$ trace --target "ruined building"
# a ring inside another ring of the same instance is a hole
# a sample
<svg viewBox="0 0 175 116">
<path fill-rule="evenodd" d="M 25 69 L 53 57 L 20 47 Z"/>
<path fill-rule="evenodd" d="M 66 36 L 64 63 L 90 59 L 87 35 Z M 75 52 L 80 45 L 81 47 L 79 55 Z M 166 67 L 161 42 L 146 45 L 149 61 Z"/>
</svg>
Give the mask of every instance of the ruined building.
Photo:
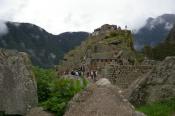
<svg viewBox="0 0 175 116">
<path fill-rule="evenodd" d="M 130 84 L 140 76 L 148 72 L 153 66 L 154 65 L 146 64 L 141 64 L 139 60 L 138 59 L 137 55 L 133 48 L 133 40 L 131 31 L 126 29 L 122 30 L 119 26 L 106 24 L 95 30 L 94 31 L 89 37 L 86 41 L 85 41 L 78 47 L 71 51 L 67 54 L 65 55 L 64 60 L 60 65 L 58 69 L 71 71 L 69 70 L 80 68 L 78 67 L 84 66 L 86 70 L 86 73 L 92 71 L 90 70 L 94 70 L 98 71 L 98 75 L 101 79 L 101 77 L 109 78 L 109 79 L 113 84 L 117 84 L 120 87 L 125 89 L 125 88 L 129 87 Z"/>
</svg>

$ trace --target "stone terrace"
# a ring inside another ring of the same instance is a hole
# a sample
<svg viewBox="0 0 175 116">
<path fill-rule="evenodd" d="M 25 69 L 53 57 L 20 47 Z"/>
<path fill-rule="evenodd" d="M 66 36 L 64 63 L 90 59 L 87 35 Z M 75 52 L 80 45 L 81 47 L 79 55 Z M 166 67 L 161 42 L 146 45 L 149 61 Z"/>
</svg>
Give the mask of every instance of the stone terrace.
<svg viewBox="0 0 175 116">
<path fill-rule="evenodd" d="M 123 89 L 126 89 L 139 77 L 145 74 L 155 66 L 152 65 L 108 65 L 108 67 L 107 65 L 105 69 L 104 67 L 104 77 L 108 78 L 113 84 L 118 86 Z"/>
</svg>

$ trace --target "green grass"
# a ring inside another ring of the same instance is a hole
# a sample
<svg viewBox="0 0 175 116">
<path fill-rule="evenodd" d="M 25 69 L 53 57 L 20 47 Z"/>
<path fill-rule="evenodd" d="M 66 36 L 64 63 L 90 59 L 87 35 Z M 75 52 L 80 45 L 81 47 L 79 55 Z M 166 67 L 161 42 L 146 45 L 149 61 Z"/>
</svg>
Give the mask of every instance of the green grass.
<svg viewBox="0 0 175 116">
<path fill-rule="evenodd" d="M 172 98 L 174 99 L 164 101 L 156 102 L 149 104 L 147 104 L 143 106 L 138 107 L 137 110 L 142 112 L 146 114 L 148 116 L 172 116 L 173 113 L 175 113 L 175 98 Z"/>
</svg>

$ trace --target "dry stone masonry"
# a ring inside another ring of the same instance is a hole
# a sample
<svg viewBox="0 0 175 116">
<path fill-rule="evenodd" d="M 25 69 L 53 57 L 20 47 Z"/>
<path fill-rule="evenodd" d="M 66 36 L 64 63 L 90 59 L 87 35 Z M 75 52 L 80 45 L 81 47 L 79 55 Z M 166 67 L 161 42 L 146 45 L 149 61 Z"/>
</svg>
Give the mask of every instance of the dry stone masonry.
<svg viewBox="0 0 175 116">
<path fill-rule="evenodd" d="M 166 59 L 157 65 L 147 74 L 141 78 L 140 78 L 136 81 L 139 81 L 134 85 L 133 86 L 131 91 L 130 93 L 129 91 L 130 95 L 128 95 L 129 100 L 135 105 L 138 105 L 146 103 L 150 103 L 156 101 L 164 100 L 168 99 L 173 98 L 175 97 L 175 57 L 167 57 Z"/>
<path fill-rule="evenodd" d="M 152 65 L 107 65 L 104 72 L 104 77 L 108 78 L 114 85 L 116 85 L 122 89 L 126 89 L 136 80 L 141 76 L 142 76 L 151 70 L 154 66 Z"/>
</svg>

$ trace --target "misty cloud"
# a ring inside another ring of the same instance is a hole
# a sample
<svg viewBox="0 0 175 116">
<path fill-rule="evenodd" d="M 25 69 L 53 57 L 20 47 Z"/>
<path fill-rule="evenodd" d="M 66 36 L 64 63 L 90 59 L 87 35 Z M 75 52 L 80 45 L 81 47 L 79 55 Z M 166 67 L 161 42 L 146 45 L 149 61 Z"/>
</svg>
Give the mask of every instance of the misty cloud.
<svg viewBox="0 0 175 116">
<path fill-rule="evenodd" d="M 67 31 L 85 31 L 92 32 L 96 28 L 106 23 L 119 25 L 123 27 L 127 24 L 130 29 L 137 29 L 144 25 L 145 22 L 148 17 L 156 17 L 165 13 L 175 13 L 175 6 L 174 8 L 175 0 L 151 0 L 153 1 L 147 0 L 0 0 L 0 19 L 13 21 L 18 22 L 26 22 L 33 23 L 43 28 L 52 33 L 56 34 Z"/>
<path fill-rule="evenodd" d="M 0 20 L 0 36 L 4 35 L 8 33 L 8 28 L 5 22 L 5 21 Z"/>
<path fill-rule="evenodd" d="M 165 29 L 169 30 L 173 28 L 173 24 L 167 23 L 165 25 Z"/>
<path fill-rule="evenodd" d="M 25 8 L 28 3 L 29 0 L 0 0 L 0 10 L 1 8 L 0 13 L 0 20 L 4 20 L 6 21 L 10 20 L 14 20 L 14 19 L 19 12 L 20 14 L 21 9 L 22 11 L 24 7 Z"/>
<path fill-rule="evenodd" d="M 72 19 L 72 14 L 68 13 L 68 14 L 64 19 L 65 24 L 66 23 L 70 23 Z"/>
<path fill-rule="evenodd" d="M 13 22 L 13 26 L 14 24 L 17 28 L 18 27 L 22 24 L 15 22 Z"/>
</svg>

